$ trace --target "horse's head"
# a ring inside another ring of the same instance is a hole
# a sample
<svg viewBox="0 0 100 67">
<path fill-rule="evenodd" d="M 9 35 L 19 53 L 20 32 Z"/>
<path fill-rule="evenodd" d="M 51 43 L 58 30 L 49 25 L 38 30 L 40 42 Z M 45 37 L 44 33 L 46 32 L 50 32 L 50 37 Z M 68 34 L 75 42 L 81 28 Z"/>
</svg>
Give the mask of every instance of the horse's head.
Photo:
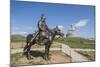
<svg viewBox="0 0 100 67">
<path fill-rule="evenodd" d="M 55 27 L 57 28 L 54 28 L 55 35 L 60 35 L 62 38 L 64 35 L 65 34 L 61 32 L 61 28 L 60 30 L 58 26 Z"/>
</svg>

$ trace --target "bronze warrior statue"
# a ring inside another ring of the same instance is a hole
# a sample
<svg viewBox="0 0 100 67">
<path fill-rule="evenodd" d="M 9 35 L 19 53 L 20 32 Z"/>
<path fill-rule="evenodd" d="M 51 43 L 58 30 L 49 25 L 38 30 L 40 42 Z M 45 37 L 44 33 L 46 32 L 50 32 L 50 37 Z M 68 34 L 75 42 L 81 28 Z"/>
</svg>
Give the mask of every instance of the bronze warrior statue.
<svg viewBox="0 0 100 67">
<path fill-rule="evenodd" d="M 23 55 L 26 55 L 27 59 L 29 59 L 33 58 L 30 51 L 32 50 L 30 50 L 32 45 L 36 44 L 40 45 L 44 45 L 45 46 L 45 50 L 44 57 L 42 57 L 46 60 L 49 60 L 50 59 L 49 56 L 50 47 L 56 35 L 60 35 L 62 38 L 64 35 L 61 31 L 57 26 L 55 28 L 51 29 L 49 29 L 46 23 L 45 19 L 46 19 L 44 15 L 42 13 L 41 18 L 38 23 L 38 31 L 37 31 L 33 34 L 28 34 L 26 38 L 26 44 L 23 51 Z M 41 38 L 42 38 L 42 39 L 41 40 Z"/>
</svg>

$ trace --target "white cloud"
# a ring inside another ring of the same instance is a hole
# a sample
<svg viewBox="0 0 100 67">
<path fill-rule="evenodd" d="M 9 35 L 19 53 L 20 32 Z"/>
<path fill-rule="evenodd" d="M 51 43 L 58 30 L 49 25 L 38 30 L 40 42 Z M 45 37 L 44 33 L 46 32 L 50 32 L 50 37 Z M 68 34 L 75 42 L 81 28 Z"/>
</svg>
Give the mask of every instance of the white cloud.
<svg viewBox="0 0 100 67">
<path fill-rule="evenodd" d="M 13 30 L 19 30 L 19 31 L 24 29 L 25 30 L 32 30 L 33 29 L 32 26 L 29 26 L 25 27 L 12 27 Z"/>
<path fill-rule="evenodd" d="M 29 33 L 25 32 L 12 32 L 11 35 L 21 35 L 25 36 Z"/>
<path fill-rule="evenodd" d="M 58 25 L 58 28 L 63 31 L 64 27 L 62 25 Z"/>
<path fill-rule="evenodd" d="M 77 29 L 77 27 L 83 27 L 87 25 L 88 21 L 88 19 L 83 19 L 79 21 L 74 25 Z"/>
<path fill-rule="evenodd" d="M 33 29 L 31 26 L 30 27 L 26 27 L 26 29 L 31 30 Z"/>
</svg>

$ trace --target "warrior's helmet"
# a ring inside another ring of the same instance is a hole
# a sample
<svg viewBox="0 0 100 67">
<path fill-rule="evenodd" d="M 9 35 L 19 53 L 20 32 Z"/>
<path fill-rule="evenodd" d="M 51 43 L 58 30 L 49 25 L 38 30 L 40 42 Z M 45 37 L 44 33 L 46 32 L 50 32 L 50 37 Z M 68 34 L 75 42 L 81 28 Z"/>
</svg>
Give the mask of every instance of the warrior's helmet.
<svg viewBox="0 0 100 67">
<path fill-rule="evenodd" d="M 45 17 L 43 13 L 41 16 L 41 20 L 45 20 Z"/>
</svg>

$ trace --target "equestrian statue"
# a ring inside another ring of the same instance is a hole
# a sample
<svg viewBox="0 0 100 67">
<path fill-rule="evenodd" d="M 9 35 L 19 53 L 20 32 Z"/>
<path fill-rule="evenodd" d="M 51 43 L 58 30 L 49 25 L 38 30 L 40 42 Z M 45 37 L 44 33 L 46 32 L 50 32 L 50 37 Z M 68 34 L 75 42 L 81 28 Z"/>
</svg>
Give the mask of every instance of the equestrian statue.
<svg viewBox="0 0 100 67">
<path fill-rule="evenodd" d="M 31 59 L 32 57 L 30 53 L 31 46 L 35 44 L 42 45 L 46 46 L 45 47 L 45 51 L 44 58 L 45 60 L 49 60 L 50 59 L 49 55 L 50 47 L 53 41 L 57 34 L 58 35 L 62 37 L 65 35 L 61 32 L 61 31 L 57 25 L 55 28 L 51 29 L 49 29 L 46 23 L 46 19 L 44 15 L 42 13 L 40 20 L 39 20 L 37 25 L 38 29 L 38 31 L 36 31 L 36 32 L 32 34 L 28 34 L 26 38 L 26 44 L 23 51 L 23 55 L 26 55 L 27 59 Z"/>
</svg>

